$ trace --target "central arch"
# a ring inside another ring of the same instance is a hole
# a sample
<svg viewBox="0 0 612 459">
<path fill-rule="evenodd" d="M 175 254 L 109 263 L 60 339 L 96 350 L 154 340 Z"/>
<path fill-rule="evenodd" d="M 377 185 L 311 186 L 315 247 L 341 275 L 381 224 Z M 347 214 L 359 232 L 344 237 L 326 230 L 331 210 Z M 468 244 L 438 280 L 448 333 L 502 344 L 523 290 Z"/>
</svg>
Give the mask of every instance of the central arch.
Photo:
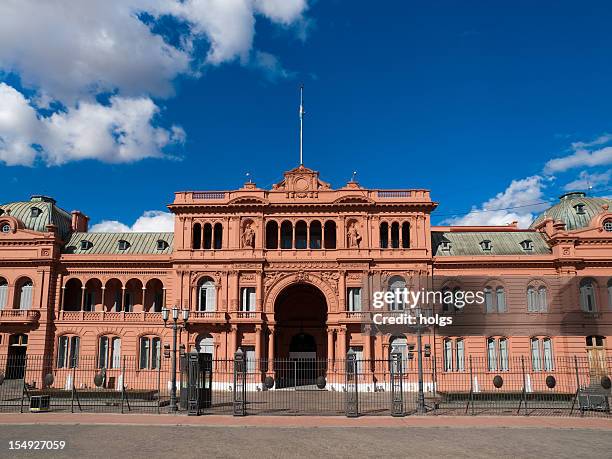
<svg viewBox="0 0 612 459">
<path fill-rule="evenodd" d="M 284 288 L 276 298 L 274 305 L 274 312 L 276 333 L 277 339 L 275 356 L 280 359 L 307 358 L 327 359 L 326 341 L 327 333 L 326 329 L 327 315 L 328 310 L 326 298 L 323 292 L 316 287 L 308 283 L 295 283 Z"/>
</svg>

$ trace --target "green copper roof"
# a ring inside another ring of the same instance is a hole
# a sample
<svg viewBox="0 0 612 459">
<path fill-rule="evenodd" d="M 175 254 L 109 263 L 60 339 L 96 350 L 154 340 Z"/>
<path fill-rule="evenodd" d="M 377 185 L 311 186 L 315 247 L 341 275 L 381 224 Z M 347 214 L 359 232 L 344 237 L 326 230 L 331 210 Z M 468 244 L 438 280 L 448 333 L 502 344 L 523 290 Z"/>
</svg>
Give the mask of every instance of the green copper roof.
<svg viewBox="0 0 612 459">
<path fill-rule="evenodd" d="M 135 232 L 121 233 L 116 233 L 76 232 L 71 235 L 63 250 L 63 253 L 72 254 L 89 254 L 93 255 L 98 254 L 112 254 L 123 255 L 146 254 L 168 255 L 172 253 L 174 233 L 139 233 Z M 126 241 L 128 245 L 127 249 L 123 250 L 119 248 L 119 241 Z M 158 250 L 158 241 L 165 241 L 164 249 Z M 88 248 L 83 247 L 81 241 L 89 241 L 86 245 Z"/>
<path fill-rule="evenodd" d="M 56 225 L 59 234 L 62 239 L 66 240 L 71 230 L 71 214 L 57 206 L 55 200 L 51 198 L 43 196 L 32 196 L 31 201 L 23 201 L 8 203 L 0 206 L 2 213 L 8 213 L 12 216 L 23 222 L 26 228 L 34 231 L 47 232 L 47 225 L 52 224 Z M 32 208 L 36 208 L 40 209 L 39 215 L 35 217 L 32 213 Z"/>
<path fill-rule="evenodd" d="M 556 221 L 561 221 L 565 223 L 567 230 L 574 230 L 586 227 L 588 226 L 593 217 L 597 215 L 603 211 L 602 206 L 608 204 L 612 209 L 612 199 L 592 197 L 587 197 L 583 192 L 574 192 L 561 195 L 560 202 L 554 205 L 537 217 L 531 225 L 532 228 L 546 218 L 551 218 Z M 582 211 L 585 213 L 578 213 L 576 206 L 582 204 Z"/>
<path fill-rule="evenodd" d="M 546 242 L 542 233 L 535 231 L 527 232 L 432 232 L 432 246 L 434 256 L 485 256 L 508 255 L 531 255 L 550 254 L 551 250 Z M 532 240 L 532 250 L 524 250 L 520 243 L 526 240 Z M 482 241 L 490 241 L 490 250 L 483 250 L 482 245 Z"/>
</svg>

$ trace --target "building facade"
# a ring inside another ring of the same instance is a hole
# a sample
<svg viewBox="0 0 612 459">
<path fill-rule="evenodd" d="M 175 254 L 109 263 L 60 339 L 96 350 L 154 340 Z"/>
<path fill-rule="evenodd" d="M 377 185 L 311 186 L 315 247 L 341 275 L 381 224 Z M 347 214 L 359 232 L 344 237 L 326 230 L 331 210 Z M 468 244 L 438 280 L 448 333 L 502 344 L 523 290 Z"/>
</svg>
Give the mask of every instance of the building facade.
<svg viewBox="0 0 612 459">
<path fill-rule="evenodd" d="M 213 353 L 214 359 L 230 359 L 240 347 L 252 361 L 296 358 L 343 359 L 350 347 L 364 360 L 386 360 L 392 346 L 410 354 L 416 342 L 414 330 L 381 331 L 371 323 L 372 293 L 403 288 L 445 290 L 465 288 L 484 291 L 484 304 L 459 308 L 451 304 L 432 304 L 434 311 L 454 318 L 452 326 L 425 329 L 424 344 L 443 359 L 445 370 L 464 370 L 468 355 L 487 359 L 490 370 L 502 368 L 508 356 L 524 355 L 532 365 L 545 369 L 554 356 L 589 356 L 594 371 L 605 373 L 605 360 L 612 334 L 612 200 L 570 193 L 536 219 L 530 229 L 519 229 L 516 224 L 496 227 L 434 227 L 429 220 L 437 205 L 425 189 L 388 190 L 366 189 L 353 181 L 335 190 L 319 178 L 319 173 L 302 166 L 284 173 L 284 179 L 267 191 L 250 182 L 233 191 L 177 192 L 169 209 L 175 216 L 174 233 L 88 233 L 88 219 L 81 211 L 66 212 L 51 198 L 36 195 L 29 201 L 0 205 L 0 355 L 49 355 L 59 368 L 81 355 L 96 356 L 98 368 L 114 368 L 122 355 L 137 356 L 141 368 L 151 368 L 172 335 L 162 322 L 162 306 L 191 310 L 187 328 L 178 339 L 187 349 Z M 257 367 L 263 377 L 274 372 L 271 363 Z M 390 309 L 401 311 L 403 304 L 391 304 Z"/>
</svg>

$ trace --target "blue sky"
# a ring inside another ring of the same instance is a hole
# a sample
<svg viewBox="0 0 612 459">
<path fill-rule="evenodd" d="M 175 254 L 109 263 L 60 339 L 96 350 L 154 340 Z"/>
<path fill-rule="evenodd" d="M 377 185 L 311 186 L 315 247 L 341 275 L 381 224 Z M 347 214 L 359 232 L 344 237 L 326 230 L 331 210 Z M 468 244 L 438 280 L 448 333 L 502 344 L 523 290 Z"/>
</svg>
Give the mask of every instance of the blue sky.
<svg viewBox="0 0 612 459">
<path fill-rule="evenodd" d="M 226 0 L 236 6 L 219 12 L 208 1 L 130 0 L 123 3 L 113 1 L 74 13 L 75 1 L 62 0 L 43 28 L 28 25 L 29 8 L 39 10 L 35 1 L 0 4 L 0 82 L 0 179 L 5 185 L 2 201 L 21 200 L 39 192 L 54 196 L 66 210 L 81 209 L 96 223 L 112 219 L 129 226 L 147 210 L 164 210 L 177 190 L 237 189 L 248 171 L 261 187 L 269 187 L 298 162 L 298 84 L 305 83 L 305 165 L 320 171 L 323 179 L 341 187 L 356 169 L 361 185 L 376 188 L 428 188 L 439 205 L 433 222 L 502 224 L 516 219 L 525 226 L 541 206 L 525 207 L 555 198 L 566 190 L 593 187 L 591 194 L 610 195 L 612 70 L 612 6 L 607 2 L 475 2 L 457 1 L 401 2 L 330 1 Z M 96 18 L 94 25 L 77 23 L 89 14 Z M 71 45 L 75 36 L 84 44 L 79 50 Z M 465 215 L 471 209 L 490 211 Z"/>
</svg>

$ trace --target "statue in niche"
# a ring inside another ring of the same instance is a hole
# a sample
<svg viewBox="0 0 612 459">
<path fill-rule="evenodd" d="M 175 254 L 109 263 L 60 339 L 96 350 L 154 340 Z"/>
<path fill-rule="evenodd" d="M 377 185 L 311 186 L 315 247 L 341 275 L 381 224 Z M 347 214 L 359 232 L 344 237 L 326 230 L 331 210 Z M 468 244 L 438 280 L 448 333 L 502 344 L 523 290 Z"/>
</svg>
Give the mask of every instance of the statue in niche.
<svg viewBox="0 0 612 459">
<path fill-rule="evenodd" d="M 358 224 L 354 223 L 349 227 L 348 232 L 348 247 L 351 248 L 359 248 L 360 242 L 362 238 L 357 229 L 357 225 Z"/>
<path fill-rule="evenodd" d="M 254 248 L 255 240 L 255 232 L 252 228 L 251 224 L 250 223 L 245 226 L 245 228 L 243 232 L 242 239 L 243 247 L 248 248 Z"/>
</svg>

